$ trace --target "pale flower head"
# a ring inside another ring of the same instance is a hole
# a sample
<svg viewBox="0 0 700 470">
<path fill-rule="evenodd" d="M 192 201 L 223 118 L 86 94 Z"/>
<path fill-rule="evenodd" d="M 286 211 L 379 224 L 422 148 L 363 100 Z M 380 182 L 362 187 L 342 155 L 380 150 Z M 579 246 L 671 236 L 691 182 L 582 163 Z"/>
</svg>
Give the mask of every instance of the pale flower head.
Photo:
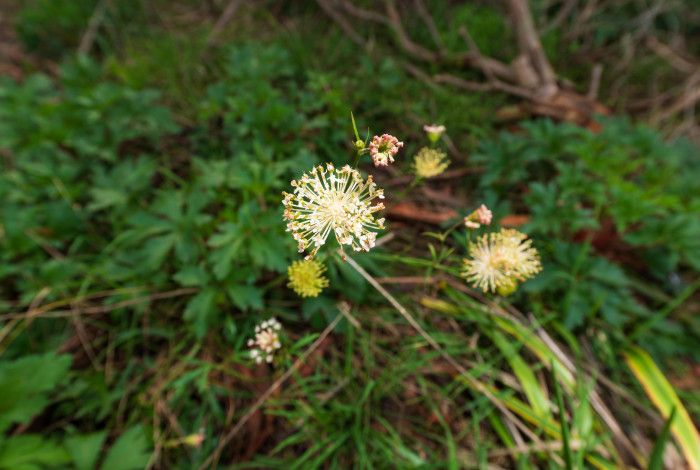
<svg viewBox="0 0 700 470">
<path fill-rule="evenodd" d="M 431 143 L 437 142 L 445 131 L 446 127 L 443 125 L 438 125 L 432 124 L 434 125 L 423 125 L 423 129 L 426 133 Z"/>
<path fill-rule="evenodd" d="M 347 165 L 337 170 L 331 163 L 325 166 L 317 166 L 297 180 L 290 182 L 294 189 L 293 194 L 283 193 L 284 217 L 287 222 L 287 229 L 298 243 L 299 252 L 310 249 L 307 259 L 313 257 L 326 242 L 328 237 L 332 232 L 342 249 L 345 244 L 356 251 L 369 251 L 375 244 L 377 233 L 374 231 L 384 229 L 384 218 L 375 219 L 375 214 L 384 208 L 383 203 L 373 204 L 374 199 L 384 199 L 383 190 L 378 188 L 370 175 L 365 181 L 359 172 Z"/>
<path fill-rule="evenodd" d="M 414 158 L 413 168 L 416 175 L 421 178 L 430 178 L 438 175 L 444 172 L 447 167 L 449 166 L 450 162 L 447 158 L 445 153 L 435 149 L 427 148 L 423 147 Z"/>
<path fill-rule="evenodd" d="M 469 251 L 470 259 L 465 259 L 462 274 L 468 281 L 485 292 L 493 292 L 498 291 L 504 294 L 512 293 L 517 288 L 517 284 L 530 278 L 541 271 L 539 254 L 525 234 L 512 229 L 502 229 L 498 232 L 486 234 L 478 238 L 476 242 L 470 244 Z"/>
<path fill-rule="evenodd" d="M 464 218 L 464 223 L 467 228 L 476 229 L 483 225 L 490 225 L 492 218 L 492 212 L 483 204 L 470 214 Z"/>
<path fill-rule="evenodd" d="M 370 155 L 376 167 L 383 166 L 388 166 L 389 164 L 394 162 L 394 157 L 403 146 L 404 144 L 395 137 L 388 134 L 384 134 L 382 135 L 373 137 L 369 145 L 369 149 Z"/>
<path fill-rule="evenodd" d="M 288 287 L 292 288 L 300 297 L 317 297 L 325 287 L 329 286 L 329 280 L 322 275 L 326 269 L 323 264 L 316 260 L 294 261 L 288 268 L 288 276 L 289 280 Z"/>
<path fill-rule="evenodd" d="M 281 329 L 281 324 L 274 318 L 262 322 L 255 327 L 255 337 L 248 340 L 247 346 L 251 348 L 250 355 L 258 364 L 264 362 L 271 363 L 274 357 L 274 353 L 281 348 L 281 344 L 279 336 L 279 332 Z"/>
</svg>

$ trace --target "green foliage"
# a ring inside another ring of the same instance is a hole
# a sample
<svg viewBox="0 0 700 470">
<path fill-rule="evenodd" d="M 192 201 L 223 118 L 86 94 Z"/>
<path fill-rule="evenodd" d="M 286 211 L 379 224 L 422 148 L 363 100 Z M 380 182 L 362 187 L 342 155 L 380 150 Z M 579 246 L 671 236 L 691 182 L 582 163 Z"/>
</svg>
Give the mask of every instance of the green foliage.
<svg viewBox="0 0 700 470">
<path fill-rule="evenodd" d="M 57 387 L 65 379 L 72 360 L 69 355 L 56 356 L 51 353 L 40 355 L 28 355 L 15 360 L 0 360 L 0 433 L 5 432 L 11 425 L 26 423 L 45 408 L 49 401 L 48 393 Z M 27 374 L 27 371 L 41 371 L 41 373 Z"/>
<path fill-rule="evenodd" d="M 50 440 L 44 438 L 38 435 L 19 435 L 0 440 L 0 469 L 5 470 L 40 470 L 46 468 L 64 468 L 70 461 L 69 455 L 61 446 Z"/>
<path fill-rule="evenodd" d="M 66 436 L 62 439 L 45 435 L 33 434 L 9 435 L 8 431 L 12 425 L 30 423 L 36 416 L 45 411 L 53 399 L 57 396 L 56 391 L 68 380 L 68 370 L 71 364 L 71 356 L 48 353 L 39 355 L 27 355 L 17 359 L 0 361 L 0 470 L 38 470 L 50 468 L 74 468 L 78 470 L 95 469 L 106 435 L 105 431 L 88 434 L 74 434 Z M 151 454 L 149 440 L 142 426 L 138 425 L 125 431 L 110 448 L 101 466 L 100 470 L 134 470 L 144 468 Z"/>
<path fill-rule="evenodd" d="M 76 470 L 90 470 L 96 468 L 97 461 L 107 433 L 103 431 L 93 433 L 84 435 L 74 435 L 66 438 L 64 444 L 74 463 Z"/>
<path fill-rule="evenodd" d="M 138 425 L 127 430 L 122 434 L 119 437 L 108 451 L 100 468 L 102 470 L 136 470 L 146 468 L 151 454 L 150 446 L 148 440 L 145 430 L 142 426 Z"/>
<path fill-rule="evenodd" d="M 527 291 L 545 297 L 548 308 L 559 312 L 564 323 L 571 328 L 588 324 L 598 317 L 605 324 L 621 328 L 632 325 L 651 314 L 646 303 L 639 303 L 638 281 L 657 285 L 672 294 L 679 291 L 677 272 L 684 270 L 700 271 L 700 220 L 697 216 L 700 205 L 700 170 L 691 147 L 682 141 L 667 143 L 655 132 L 622 119 L 602 119 L 602 129 L 598 134 L 569 124 L 556 125 L 549 121 L 535 121 L 522 124 L 522 132 L 501 134 L 497 139 L 483 142 L 473 159 L 486 167 L 480 185 L 485 197 L 499 207 L 502 214 L 508 211 L 529 214 L 529 221 L 525 228 L 537 240 L 544 257 L 544 272 L 525 286 Z M 661 348 L 691 347 L 692 341 L 682 337 L 681 330 L 667 323 L 661 336 L 671 338 Z"/>
<path fill-rule="evenodd" d="M 25 47 L 30 51 L 39 53 L 45 56 L 56 58 L 61 56 L 68 50 L 76 48 L 97 2 L 93 0 L 31 0 L 26 2 L 18 15 L 16 28 L 19 37 Z"/>
<path fill-rule="evenodd" d="M 346 162 L 351 139 L 350 108 L 363 138 L 369 124 L 405 138 L 409 157 L 425 123 L 444 123 L 456 148 L 467 153 L 489 132 L 504 96 L 459 92 L 413 79 L 388 51 L 382 33 L 361 22 L 352 25 L 363 35 L 378 35 L 371 48 L 361 51 L 314 11 L 294 18 L 277 39 L 213 48 L 204 46 L 210 20 L 221 14 L 198 4 L 194 17 L 170 24 L 166 2 L 127 1 L 109 4 L 94 50 L 106 54 L 104 67 L 82 58 L 64 64 L 56 80 L 37 74 L 19 84 L 0 78 L 0 289 L 2 314 L 52 302 L 71 319 L 31 318 L 3 323 L 3 357 L 0 367 L 0 470 L 55 468 L 116 470 L 147 467 L 155 443 L 162 468 L 197 468 L 266 387 L 319 336 L 314 332 L 336 316 L 338 299 L 351 300 L 357 325 L 342 320 L 331 335 L 266 403 L 262 421 L 254 417 L 246 427 L 258 444 L 236 468 L 456 467 L 502 463 L 492 455 L 513 452 L 520 468 L 535 468 L 561 451 L 524 452 L 504 424 L 505 415 L 446 364 L 393 310 L 375 305 L 367 281 L 333 255 L 324 260 L 331 286 L 320 297 L 301 301 L 284 287 L 286 266 L 298 254 L 280 219 L 280 194 L 293 178 L 319 161 Z M 406 295 L 450 298 L 448 307 L 417 316 L 425 329 L 505 406 L 543 439 L 579 443 L 563 449 L 567 463 L 600 462 L 599 449 L 610 455 L 609 434 L 590 402 L 593 383 L 570 372 L 540 334 L 554 330 L 578 356 L 582 348 L 568 328 L 597 333 L 586 339 L 615 376 L 619 359 L 615 348 L 636 325 L 647 325 L 640 340 L 657 352 L 693 352 L 699 322 L 673 314 L 686 276 L 698 268 L 698 166 L 682 143 L 665 144 L 656 133 L 609 119 L 601 135 L 545 122 L 524 124 L 524 131 L 484 142 L 475 156 L 486 168 L 480 189 L 502 216 L 510 211 L 530 215 L 528 228 L 544 257 L 545 272 L 522 287 L 540 324 L 509 320 L 441 281 L 458 261 L 453 246 L 431 247 L 432 260 L 375 251 L 356 260 L 374 276 L 434 276 L 438 283 L 412 284 Z M 466 23 L 481 52 L 509 61 L 513 57 L 511 30 L 496 6 L 428 3 L 448 50 L 466 49 L 459 27 Z M 25 42 L 54 56 L 75 48 L 95 3 L 32 0 L 18 22 Z M 259 316 L 283 316 L 287 340 L 277 369 L 250 368 L 244 344 Z M 241 9 L 230 32 L 243 37 L 257 27 L 267 35 L 286 10 L 308 11 L 302 5 L 282 5 L 272 13 Z M 431 41 L 422 19 L 403 16 L 412 36 Z M 94 316 L 80 310 L 136 299 L 140 302 Z M 407 252 L 419 247 L 412 230 L 395 230 Z M 556 28 L 544 40 L 548 52 L 555 53 L 563 36 Z M 73 370 L 67 357 L 39 353 L 61 346 L 75 355 Z M 167 290 L 183 294 L 151 302 L 147 295 Z M 158 26 L 145 31 L 146 9 L 157 17 Z M 173 33 L 173 25 L 192 21 L 194 30 Z M 61 4 L 67 15 L 51 25 L 51 16 Z M 430 301 L 405 305 L 416 314 Z M 79 327 L 88 335 L 72 350 Z M 464 184 L 465 197 L 476 200 L 472 185 Z M 645 287 L 661 283 L 655 295 Z M 455 157 L 454 169 L 466 164 Z"/>
</svg>

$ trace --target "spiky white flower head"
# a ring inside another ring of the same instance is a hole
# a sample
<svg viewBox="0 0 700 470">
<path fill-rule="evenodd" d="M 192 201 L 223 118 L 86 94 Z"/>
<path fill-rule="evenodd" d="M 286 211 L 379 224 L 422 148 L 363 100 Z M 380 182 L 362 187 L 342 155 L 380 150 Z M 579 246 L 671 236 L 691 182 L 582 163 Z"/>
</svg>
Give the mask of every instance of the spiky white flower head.
<svg viewBox="0 0 700 470">
<path fill-rule="evenodd" d="M 329 280 L 322 275 L 326 269 L 322 263 L 316 260 L 294 261 L 288 268 L 288 287 L 292 288 L 300 297 L 317 297 L 325 287 L 329 286 Z"/>
<path fill-rule="evenodd" d="M 438 175 L 444 172 L 447 167 L 449 166 L 450 162 L 447 158 L 445 153 L 435 149 L 424 147 L 418 152 L 414 158 L 413 167 L 416 175 L 421 178 L 430 178 Z"/>
<path fill-rule="evenodd" d="M 517 288 L 517 284 L 530 278 L 541 271 L 539 254 L 525 234 L 512 229 L 502 229 L 498 232 L 486 234 L 478 238 L 475 243 L 470 244 L 469 251 L 470 259 L 465 259 L 462 274 L 468 281 L 485 292 L 498 292 L 504 295 L 511 293 Z"/>
<path fill-rule="evenodd" d="M 389 164 L 394 162 L 394 157 L 403 146 L 404 144 L 395 137 L 388 134 L 384 134 L 380 136 L 374 136 L 369 146 L 370 155 L 376 167 L 383 166 L 388 166 Z"/>
<path fill-rule="evenodd" d="M 249 339 L 247 345 L 251 348 L 250 355 L 258 364 L 263 362 L 272 363 L 275 351 L 281 348 L 281 344 L 279 336 L 279 332 L 281 329 L 281 324 L 275 318 L 271 318 L 262 322 L 255 327 L 255 338 Z"/>
<path fill-rule="evenodd" d="M 438 125 L 432 124 L 434 125 L 423 125 L 423 129 L 426 133 L 431 143 L 436 143 L 447 128 L 443 125 Z"/>
<path fill-rule="evenodd" d="M 304 173 L 300 179 L 290 182 L 294 189 L 293 194 L 283 193 L 284 217 L 288 222 L 287 229 L 298 243 L 299 253 L 311 248 L 307 259 L 313 257 L 326 242 L 332 232 L 343 250 L 343 245 L 351 246 L 354 251 L 369 251 L 375 244 L 377 233 L 371 230 L 384 230 L 384 218 L 375 219 L 375 213 L 385 208 L 382 202 L 373 205 L 373 199 L 384 199 L 383 190 L 376 187 L 371 174 L 365 181 L 359 172 L 347 165 L 337 170 L 331 163 L 315 167 L 308 173 Z"/>
<path fill-rule="evenodd" d="M 467 228 L 476 229 L 483 225 L 490 225 L 492 218 L 492 212 L 483 204 L 470 214 L 464 218 L 464 223 Z"/>
</svg>

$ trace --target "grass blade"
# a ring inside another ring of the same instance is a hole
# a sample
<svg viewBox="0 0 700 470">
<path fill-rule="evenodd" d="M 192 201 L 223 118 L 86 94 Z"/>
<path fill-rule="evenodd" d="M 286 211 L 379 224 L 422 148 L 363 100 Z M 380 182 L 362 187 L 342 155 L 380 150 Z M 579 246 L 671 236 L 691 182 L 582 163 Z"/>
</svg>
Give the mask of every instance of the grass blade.
<svg viewBox="0 0 700 470">
<path fill-rule="evenodd" d="M 570 443 L 570 434 L 566 416 L 566 411 L 564 405 L 564 401 L 560 385 L 559 385 L 555 367 L 552 364 L 552 373 L 556 399 L 559 411 L 559 417 L 561 432 L 563 454 L 566 467 L 567 470 L 573 470 L 573 460 Z"/>
<path fill-rule="evenodd" d="M 530 367 L 522 358 L 518 353 L 515 346 L 509 341 L 499 331 L 493 331 L 490 335 L 497 346 L 505 357 L 521 384 L 524 393 L 535 412 L 541 416 L 546 417 L 550 417 L 549 408 L 549 401 L 536 378 Z"/>
<path fill-rule="evenodd" d="M 677 414 L 671 426 L 671 432 L 680 446 L 683 453 L 691 469 L 700 470 L 700 437 L 686 409 L 681 402 L 671 385 L 647 352 L 637 347 L 632 347 L 624 354 L 627 364 L 644 389 L 650 399 L 665 419 L 669 419 L 674 408 Z"/>
<path fill-rule="evenodd" d="M 671 426 L 674 420 L 676 413 L 676 408 L 674 407 L 661 432 L 655 444 L 649 459 L 648 470 L 663 470 L 663 457 L 665 449 L 671 434 L 670 435 Z"/>
</svg>

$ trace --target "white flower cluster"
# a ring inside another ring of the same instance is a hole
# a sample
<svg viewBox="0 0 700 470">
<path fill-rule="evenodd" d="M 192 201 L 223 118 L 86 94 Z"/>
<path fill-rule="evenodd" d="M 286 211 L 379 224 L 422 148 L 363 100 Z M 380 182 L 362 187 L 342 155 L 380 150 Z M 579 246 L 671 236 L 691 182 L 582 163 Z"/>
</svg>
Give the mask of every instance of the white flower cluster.
<svg viewBox="0 0 700 470">
<path fill-rule="evenodd" d="M 287 231 L 291 233 L 298 244 L 299 252 L 310 249 L 309 258 L 313 257 L 326 242 L 329 235 L 333 232 L 342 250 L 343 245 L 351 246 L 355 251 L 369 251 L 375 244 L 377 232 L 371 231 L 384 229 L 384 218 L 376 219 L 374 214 L 385 208 L 382 202 L 373 205 L 373 199 L 384 199 L 383 190 L 378 189 L 370 174 L 365 181 L 359 172 L 346 165 L 338 170 L 329 162 L 325 167 L 320 165 L 312 169 L 308 174 L 304 173 L 300 179 L 292 181 L 293 194 L 283 193 L 284 217 L 287 222 Z"/>
<path fill-rule="evenodd" d="M 499 291 L 503 296 L 512 293 L 517 287 L 518 283 L 526 280 L 541 271 L 539 254 L 525 234 L 512 229 L 503 229 L 499 232 L 486 234 L 478 238 L 476 242 L 471 244 L 469 250 L 470 259 L 465 259 L 462 274 L 468 281 L 485 292 L 492 291 Z"/>
<path fill-rule="evenodd" d="M 281 344 L 278 332 L 281 330 L 281 325 L 274 317 L 259 324 L 255 328 L 255 338 L 248 340 L 248 345 L 251 349 L 250 356 L 258 363 L 262 363 L 263 360 L 268 363 L 272 362 L 275 351 L 281 348 Z"/>
</svg>

